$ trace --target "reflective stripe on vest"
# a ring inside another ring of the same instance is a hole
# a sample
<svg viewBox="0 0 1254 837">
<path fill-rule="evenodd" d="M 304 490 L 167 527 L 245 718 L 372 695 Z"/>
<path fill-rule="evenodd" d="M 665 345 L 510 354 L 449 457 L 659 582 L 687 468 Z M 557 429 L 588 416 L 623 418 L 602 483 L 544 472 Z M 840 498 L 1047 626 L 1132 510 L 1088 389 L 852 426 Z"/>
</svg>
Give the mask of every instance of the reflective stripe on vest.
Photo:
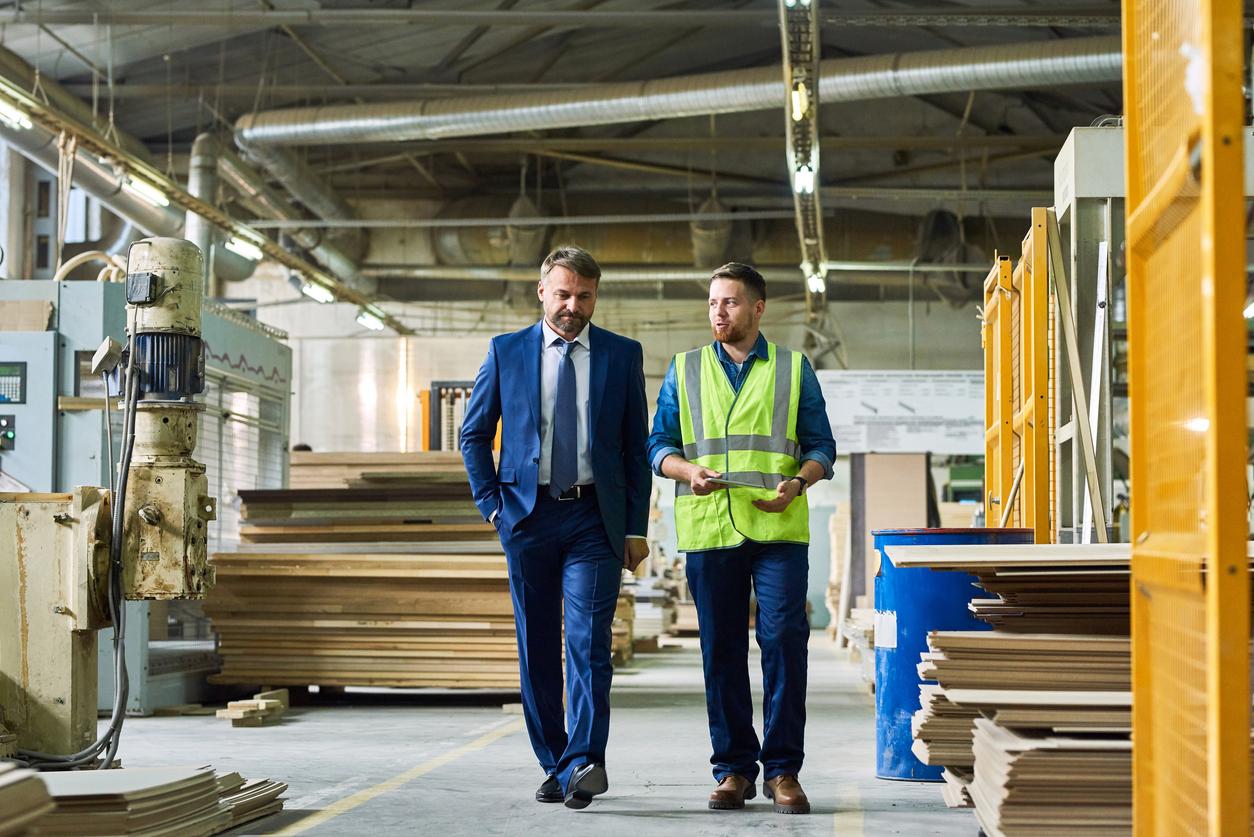
<svg viewBox="0 0 1254 837">
<path fill-rule="evenodd" d="M 676 482 L 675 516 L 679 550 L 692 551 L 732 547 L 745 541 L 809 543 L 808 505 L 804 497 L 796 498 L 783 513 L 763 512 L 752 505 L 753 500 L 774 498 L 778 483 L 799 473 L 801 453 L 796 434 L 802 361 L 802 355 L 768 342 L 768 359 L 754 358 L 739 393 L 734 390 L 711 345 L 675 356 L 683 456 L 693 463 L 720 472 L 726 479 L 762 485 L 761 489 L 731 486 L 702 497 L 694 495 L 686 483 Z"/>
</svg>

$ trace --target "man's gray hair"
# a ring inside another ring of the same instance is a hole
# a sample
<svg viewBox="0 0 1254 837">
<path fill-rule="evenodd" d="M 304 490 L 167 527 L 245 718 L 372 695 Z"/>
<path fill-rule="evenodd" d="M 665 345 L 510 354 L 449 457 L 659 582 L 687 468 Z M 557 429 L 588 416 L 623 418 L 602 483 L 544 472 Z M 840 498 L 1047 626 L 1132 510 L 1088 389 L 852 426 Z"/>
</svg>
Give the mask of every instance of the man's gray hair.
<svg viewBox="0 0 1254 837">
<path fill-rule="evenodd" d="M 580 277 L 594 280 L 599 283 L 601 275 L 601 270 L 598 264 L 591 254 L 580 248 L 572 246 L 560 246 L 552 251 L 544 260 L 541 270 L 541 279 L 546 278 L 551 269 L 556 266 L 565 267 Z"/>
</svg>

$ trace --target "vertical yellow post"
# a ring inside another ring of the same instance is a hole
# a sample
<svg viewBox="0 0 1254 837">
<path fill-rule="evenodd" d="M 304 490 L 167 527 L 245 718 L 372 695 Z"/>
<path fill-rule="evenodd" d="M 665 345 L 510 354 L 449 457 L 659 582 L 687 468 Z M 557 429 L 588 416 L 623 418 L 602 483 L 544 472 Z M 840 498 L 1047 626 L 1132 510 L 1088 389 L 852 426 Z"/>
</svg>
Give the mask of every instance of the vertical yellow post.
<svg viewBox="0 0 1254 837">
<path fill-rule="evenodd" d="M 1134 821 L 1136 835 L 1248 835 L 1250 831 L 1249 575 L 1246 554 L 1246 327 L 1242 317 L 1245 289 L 1242 64 L 1242 4 L 1233 0 L 1123 0 L 1129 274 L 1129 389 L 1131 409 Z"/>
</svg>

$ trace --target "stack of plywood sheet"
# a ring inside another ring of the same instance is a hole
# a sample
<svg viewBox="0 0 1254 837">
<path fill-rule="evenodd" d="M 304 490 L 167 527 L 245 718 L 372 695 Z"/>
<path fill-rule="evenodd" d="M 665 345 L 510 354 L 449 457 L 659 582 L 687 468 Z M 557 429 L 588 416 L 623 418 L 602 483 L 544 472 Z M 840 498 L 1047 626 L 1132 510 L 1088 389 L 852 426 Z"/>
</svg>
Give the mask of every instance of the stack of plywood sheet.
<svg viewBox="0 0 1254 837">
<path fill-rule="evenodd" d="M 40 819 L 37 826 L 39 835 L 64 835 L 68 837 L 88 837 L 92 835 L 119 835 L 176 834 L 182 837 L 207 837 L 228 828 L 232 821 L 231 810 L 220 800 L 216 777 L 210 769 L 175 768 L 140 768 L 50 773 L 42 777 L 55 803 L 55 810 Z"/>
<path fill-rule="evenodd" d="M 379 545 L 272 547 L 291 551 L 254 551 L 214 555 L 217 583 L 205 606 L 220 636 L 221 673 L 211 678 L 214 682 L 238 684 L 476 688 L 515 689 L 519 687 L 515 633 L 505 560 L 496 542 L 457 546 Z"/>
<path fill-rule="evenodd" d="M 635 609 L 633 627 L 633 637 L 637 640 L 655 638 L 662 634 L 669 633 L 675 620 L 675 593 L 673 584 L 661 578 L 651 577 L 638 579 L 629 578 L 627 588 L 634 595 Z"/>
<path fill-rule="evenodd" d="M 1014 730 L 986 718 L 975 720 L 975 776 L 969 787 L 980 826 L 989 837 L 1007 837 L 1011 835 L 1093 835 L 1130 833 L 1132 825 L 1131 739 L 1127 736 L 1060 735 L 1041 730 Z"/>
<path fill-rule="evenodd" d="M 460 453 L 439 451 L 410 453 L 388 452 L 292 452 L 290 458 L 290 487 L 295 489 L 318 488 L 383 487 L 420 481 L 426 483 L 442 482 L 464 484 L 466 480 L 464 465 Z"/>
<path fill-rule="evenodd" d="M 0 837 L 19 837 L 28 834 L 28 830 L 55 808 L 45 784 L 34 771 L 19 768 L 13 763 L 0 761 Z"/>
<path fill-rule="evenodd" d="M 630 591 L 622 591 L 618 598 L 612 626 L 612 660 L 616 666 L 624 665 L 631 661 L 634 654 L 634 635 L 635 599 Z"/>
<path fill-rule="evenodd" d="M 1122 635 L 1129 635 L 1129 586 L 1131 553 L 1129 544 L 1087 545 L 1057 544 L 1007 544 L 972 546 L 904 546 L 887 548 L 890 556 L 897 567 L 921 567 L 968 572 L 976 576 L 979 586 L 993 597 L 974 599 L 969 607 L 976 616 L 999 630 L 1035 633 L 1053 632 Z"/>
<path fill-rule="evenodd" d="M 281 811 L 284 803 L 280 797 L 287 789 L 287 784 L 268 780 L 248 781 L 236 773 L 228 773 L 217 777 L 216 781 L 220 800 L 230 811 L 231 821 L 229 827 L 234 828 Z"/>
</svg>

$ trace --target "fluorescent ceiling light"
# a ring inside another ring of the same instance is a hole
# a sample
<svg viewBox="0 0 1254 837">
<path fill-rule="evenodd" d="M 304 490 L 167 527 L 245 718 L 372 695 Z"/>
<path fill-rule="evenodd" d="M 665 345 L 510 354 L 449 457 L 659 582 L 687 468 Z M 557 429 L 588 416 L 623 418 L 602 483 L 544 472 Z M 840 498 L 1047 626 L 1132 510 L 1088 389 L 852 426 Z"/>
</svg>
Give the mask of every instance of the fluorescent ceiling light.
<svg viewBox="0 0 1254 837">
<path fill-rule="evenodd" d="M 225 244 L 226 249 L 252 261 L 257 261 L 261 259 L 264 254 L 260 247 L 251 241 L 238 237 L 230 237 Z"/>
<path fill-rule="evenodd" d="M 319 303 L 329 303 L 335 301 L 335 295 L 330 289 L 322 285 L 310 282 L 305 282 L 301 287 L 302 294 Z"/>
<path fill-rule="evenodd" d="M 359 309 L 359 311 L 355 321 L 360 325 L 372 331 L 382 331 L 385 327 L 383 321 L 377 316 L 367 309 Z"/>
<path fill-rule="evenodd" d="M 793 121 L 799 122 L 804 120 L 809 109 L 809 92 L 804 82 L 798 82 L 793 88 L 791 92 L 791 99 L 792 117 Z"/>
<path fill-rule="evenodd" d="M 155 206 L 164 207 L 169 205 L 169 200 L 163 192 L 156 186 L 146 181 L 131 176 L 124 181 L 123 189 Z"/>
<path fill-rule="evenodd" d="M 32 123 L 27 114 L 17 107 L 5 101 L 0 100 L 0 120 L 14 129 L 31 129 Z"/>
<path fill-rule="evenodd" d="M 815 170 L 807 164 L 798 168 L 794 174 L 793 185 L 794 191 L 798 194 L 809 194 L 813 193 L 815 184 Z"/>
</svg>

